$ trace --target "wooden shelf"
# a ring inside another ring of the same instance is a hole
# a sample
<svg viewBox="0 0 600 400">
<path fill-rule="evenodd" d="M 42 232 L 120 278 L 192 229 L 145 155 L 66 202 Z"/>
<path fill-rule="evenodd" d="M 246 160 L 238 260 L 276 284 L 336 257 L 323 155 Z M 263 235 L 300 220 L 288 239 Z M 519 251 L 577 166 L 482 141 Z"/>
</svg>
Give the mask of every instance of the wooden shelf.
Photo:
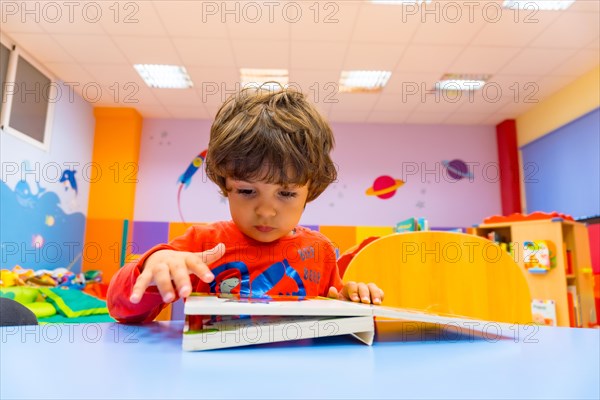
<svg viewBox="0 0 600 400">
<path fill-rule="evenodd" d="M 551 300 L 555 301 L 557 326 L 577 326 L 586 327 L 596 323 L 595 319 L 593 289 L 593 275 L 589 273 L 591 266 L 591 259 L 587 227 L 582 223 L 557 219 L 522 221 L 508 223 L 483 224 L 472 228 L 472 234 L 487 238 L 491 232 L 497 233 L 503 241 L 512 245 L 513 251 L 511 255 L 522 271 L 529 285 L 532 299 L 545 300 Z M 555 248 L 555 264 L 547 273 L 539 274 L 532 274 L 525 268 L 523 242 L 540 240 L 551 242 Z M 570 309 L 568 294 L 568 287 L 576 291 L 579 305 L 579 324 L 572 324 L 573 313 Z M 571 273 L 567 274 L 567 257 L 571 258 Z"/>
</svg>

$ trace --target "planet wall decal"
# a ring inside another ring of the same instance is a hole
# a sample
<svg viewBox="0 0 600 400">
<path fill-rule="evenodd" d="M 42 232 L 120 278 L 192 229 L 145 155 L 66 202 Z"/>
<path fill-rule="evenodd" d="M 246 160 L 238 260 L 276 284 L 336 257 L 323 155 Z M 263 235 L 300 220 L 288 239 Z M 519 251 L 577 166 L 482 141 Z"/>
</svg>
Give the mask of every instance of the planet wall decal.
<svg viewBox="0 0 600 400">
<path fill-rule="evenodd" d="M 386 176 L 380 176 L 376 178 L 371 187 L 368 188 L 365 193 L 369 196 L 376 196 L 382 199 L 387 199 L 393 197 L 397 189 L 404 185 L 404 181 L 390 177 L 385 175 Z"/>
<path fill-rule="evenodd" d="M 442 161 L 442 165 L 445 167 L 449 177 L 455 180 L 460 180 L 466 178 L 473 179 L 473 174 L 469 171 L 468 167 L 465 162 L 459 159 L 455 159 L 450 161 L 445 161 L 447 160 Z"/>
</svg>

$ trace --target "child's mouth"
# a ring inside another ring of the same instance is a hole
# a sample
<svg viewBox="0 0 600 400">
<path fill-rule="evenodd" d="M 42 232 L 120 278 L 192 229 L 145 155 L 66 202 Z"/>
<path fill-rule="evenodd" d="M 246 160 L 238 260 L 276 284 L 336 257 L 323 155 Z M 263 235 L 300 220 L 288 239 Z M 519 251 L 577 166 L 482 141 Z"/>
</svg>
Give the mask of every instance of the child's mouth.
<svg viewBox="0 0 600 400">
<path fill-rule="evenodd" d="M 256 229 L 261 232 L 266 233 L 270 232 L 275 229 L 274 228 L 267 226 L 255 226 Z"/>
</svg>

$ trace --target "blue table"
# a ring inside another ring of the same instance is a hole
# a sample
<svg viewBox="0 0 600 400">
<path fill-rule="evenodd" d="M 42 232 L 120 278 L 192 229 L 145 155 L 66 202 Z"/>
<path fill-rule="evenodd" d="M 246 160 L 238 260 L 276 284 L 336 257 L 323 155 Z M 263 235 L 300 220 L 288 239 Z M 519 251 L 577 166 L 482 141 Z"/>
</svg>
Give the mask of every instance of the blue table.
<svg viewBox="0 0 600 400">
<path fill-rule="evenodd" d="M 181 347 L 182 322 L 161 322 L 142 326 L 131 326 L 109 323 L 69 325 L 51 324 L 34 327 L 6 327 L 0 329 L 0 398 L 58 398 L 137 399 L 234 398 L 458 398 L 598 399 L 600 395 L 600 338 L 598 330 L 587 329 L 519 327 L 519 333 L 505 332 L 510 338 L 462 336 L 432 331 L 417 331 L 393 322 L 378 323 L 377 341 L 371 348 L 348 336 L 333 337 L 205 352 L 182 352 Z"/>
</svg>

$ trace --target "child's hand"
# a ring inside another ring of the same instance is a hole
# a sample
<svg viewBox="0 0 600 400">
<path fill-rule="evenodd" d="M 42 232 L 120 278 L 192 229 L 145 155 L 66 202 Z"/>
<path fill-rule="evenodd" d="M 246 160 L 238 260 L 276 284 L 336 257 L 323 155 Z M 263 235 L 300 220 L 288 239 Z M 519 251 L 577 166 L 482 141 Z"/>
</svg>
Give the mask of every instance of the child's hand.
<svg viewBox="0 0 600 400">
<path fill-rule="evenodd" d="M 152 254 L 144 263 L 143 270 L 137 279 L 130 297 L 130 301 L 135 304 L 139 303 L 146 289 L 150 286 L 156 286 L 165 304 L 175 300 L 173 282 L 180 297 L 188 297 L 192 291 L 191 283 L 189 275 L 192 273 L 208 284 L 215 278 L 208 265 L 220 259 L 225 253 L 225 245 L 221 243 L 212 249 L 204 252 L 194 253 L 190 252 L 167 250 L 160 250 Z"/>
<path fill-rule="evenodd" d="M 361 302 L 367 304 L 381 304 L 385 293 L 373 283 L 365 284 L 366 283 L 347 282 L 339 293 L 336 288 L 332 286 L 329 290 L 328 297 L 346 301 Z"/>
</svg>

